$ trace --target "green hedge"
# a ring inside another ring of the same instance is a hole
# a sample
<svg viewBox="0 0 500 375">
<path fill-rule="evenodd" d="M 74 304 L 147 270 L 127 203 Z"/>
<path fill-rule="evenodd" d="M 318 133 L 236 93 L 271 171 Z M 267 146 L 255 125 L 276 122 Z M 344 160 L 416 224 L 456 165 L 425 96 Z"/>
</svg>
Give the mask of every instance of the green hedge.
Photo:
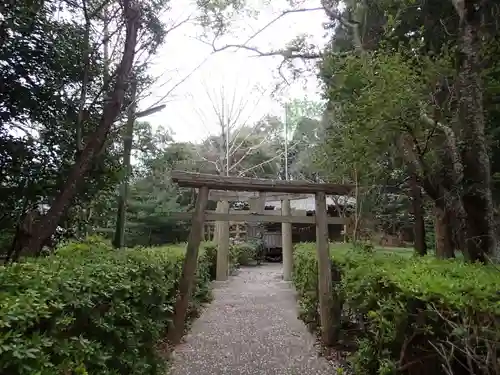
<svg viewBox="0 0 500 375">
<path fill-rule="evenodd" d="M 255 264 L 259 265 L 262 261 L 259 251 L 259 244 L 255 241 L 251 241 L 243 243 L 232 245 L 231 247 L 231 251 L 236 260 L 238 264 L 244 266 L 255 265 Z"/>
<path fill-rule="evenodd" d="M 171 318 L 185 251 L 178 246 L 149 249 L 137 249 L 118 251 L 101 242 L 93 240 L 85 243 L 71 243 L 59 249 L 55 255 L 0 268 L 0 374 L 18 375 L 91 374 L 163 374 L 164 364 L 158 345 L 164 337 Z M 190 307 L 190 316 L 194 315 L 199 304 L 210 299 L 208 265 L 205 260 L 200 260 L 193 302 Z"/>
<path fill-rule="evenodd" d="M 257 244 L 248 242 L 229 246 L 229 270 L 231 274 L 240 266 L 246 266 L 251 264 L 256 261 L 260 263 L 260 259 L 257 261 L 258 253 Z M 213 242 L 204 242 L 201 246 L 204 255 L 209 266 L 209 273 L 212 280 L 215 280 L 216 276 L 217 254 L 217 244 Z"/>
<path fill-rule="evenodd" d="M 208 265 L 208 270 L 211 281 L 216 279 L 217 259 L 217 244 L 213 242 L 205 242 L 201 244 L 202 253 L 205 258 Z M 233 273 L 239 265 L 235 256 L 230 246 L 230 250 L 229 269 L 230 273 Z"/>
<path fill-rule="evenodd" d="M 498 374 L 500 367 L 500 269 L 496 267 L 464 263 L 458 260 L 439 260 L 431 257 L 411 258 L 396 255 L 354 251 L 346 253 L 332 253 L 332 266 L 341 271 L 342 281 L 335 286 L 335 291 L 343 305 L 342 323 L 344 344 L 356 338 L 356 348 L 350 360 L 355 374 L 399 374 L 403 373 L 454 374 Z M 300 244 L 294 252 L 295 262 L 294 282 L 300 296 L 301 318 L 313 325 L 319 324 L 317 313 L 317 267 L 314 244 Z"/>
</svg>

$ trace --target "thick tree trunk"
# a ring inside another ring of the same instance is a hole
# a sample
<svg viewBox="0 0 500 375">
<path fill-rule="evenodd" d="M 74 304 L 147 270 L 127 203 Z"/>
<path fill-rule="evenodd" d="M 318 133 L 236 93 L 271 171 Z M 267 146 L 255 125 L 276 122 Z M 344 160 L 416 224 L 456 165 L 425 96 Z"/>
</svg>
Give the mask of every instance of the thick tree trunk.
<svg viewBox="0 0 500 375">
<path fill-rule="evenodd" d="M 435 226 L 436 256 L 443 259 L 450 258 L 454 258 L 453 233 L 451 225 L 452 223 L 451 216 L 449 210 L 445 209 L 444 204 L 435 204 Z"/>
<path fill-rule="evenodd" d="M 464 185 L 463 204 L 467 217 L 467 233 L 465 255 L 468 260 L 486 262 L 494 253 L 496 245 L 491 187 L 490 164 L 485 135 L 485 121 L 483 103 L 483 91 L 480 74 L 480 54 L 481 42 L 480 35 L 482 9 L 480 0 L 454 0 L 454 5 L 460 17 L 460 25 L 461 39 L 460 43 L 461 63 L 458 73 L 459 111 L 463 142 L 462 157 L 464 168 Z"/>
<path fill-rule="evenodd" d="M 92 163 L 96 154 L 100 151 L 106 139 L 111 126 L 121 110 L 128 83 L 128 79 L 133 65 L 140 21 L 140 12 L 132 6 L 133 2 L 124 1 L 124 14 L 126 21 L 126 32 L 124 49 L 121 61 L 117 71 L 115 87 L 104 107 L 102 116 L 99 125 L 88 141 L 71 170 L 64 185 L 45 216 L 33 223 L 26 223 L 31 229 L 31 233 L 18 240 L 17 253 L 25 251 L 32 254 L 38 253 L 44 244 L 54 233 L 61 218 L 69 206 Z M 30 220 L 29 215 L 25 220 Z"/>
<path fill-rule="evenodd" d="M 412 206 L 414 218 L 414 244 L 415 252 L 419 255 L 423 256 L 427 254 L 426 235 L 424 219 L 424 212 L 422 195 L 421 188 L 418 182 L 417 174 L 412 173 L 410 180 L 410 190 L 411 194 Z"/>
</svg>

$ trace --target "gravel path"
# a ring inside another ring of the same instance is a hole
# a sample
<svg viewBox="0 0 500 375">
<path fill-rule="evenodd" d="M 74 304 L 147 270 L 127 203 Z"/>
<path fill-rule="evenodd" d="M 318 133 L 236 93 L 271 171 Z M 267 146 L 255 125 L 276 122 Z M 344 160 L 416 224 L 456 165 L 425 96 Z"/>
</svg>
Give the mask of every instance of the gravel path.
<svg viewBox="0 0 500 375">
<path fill-rule="evenodd" d="M 281 264 L 266 264 L 259 267 L 242 268 L 237 276 L 231 277 L 229 281 L 220 284 L 214 289 L 215 298 L 199 319 L 195 321 L 190 333 L 186 337 L 185 342 L 177 347 L 173 356 L 171 369 L 168 375 L 244 375 L 249 374 L 264 375 L 330 375 L 336 373 L 324 358 L 319 357 L 314 346 L 315 340 L 297 316 L 296 300 L 292 288 L 281 280 Z"/>
</svg>

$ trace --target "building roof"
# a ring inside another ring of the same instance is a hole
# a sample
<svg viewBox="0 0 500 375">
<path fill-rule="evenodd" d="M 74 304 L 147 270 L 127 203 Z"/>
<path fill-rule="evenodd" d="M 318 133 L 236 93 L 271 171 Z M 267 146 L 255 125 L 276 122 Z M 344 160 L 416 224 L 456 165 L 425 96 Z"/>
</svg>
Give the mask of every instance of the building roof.
<svg viewBox="0 0 500 375">
<path fill-rule="evenodd" d="M 309 197 L 304 199 L 291 200 L 290 205 L 291 209 L 303 210 L 308 211 L 315 211 L 315 199 L 313 195 Z M 327 195 L 326 200 L 327 205 L 334 205 L 338 204 L 344 206 L 354 206 L 356 202 L 354 198 L 346 196 L 336 196 L 335 199 Z M 277 210 L 281 209 L 281 201 L 266 201 L 265 206 L 273 206 Z"/>
</svg>

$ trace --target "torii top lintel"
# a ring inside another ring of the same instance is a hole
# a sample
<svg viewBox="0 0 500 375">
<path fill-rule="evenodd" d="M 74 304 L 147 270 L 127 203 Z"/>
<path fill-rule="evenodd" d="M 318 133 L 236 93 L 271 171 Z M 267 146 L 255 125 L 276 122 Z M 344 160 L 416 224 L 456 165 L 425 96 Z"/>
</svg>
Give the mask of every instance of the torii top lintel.
<svg viewBox="0 0 500 375">
<path fill-rule="evenodd" d="M 313 194 L 319 192 L 335 195 L 347 195 L 354 189 L 353 185 L 334 184 L 326 183 L 314 183 L 302 181 L 292 181 L 238 177 L 221 176 L 217 175 L 199 173 L 180 171 L 172 171 L 171 175 L 172 181 L 183 187 L 199 188 L 205 186 L 210 189 L 234 191 L 278 192 L 279 193 L 306 194 Z"/>
</svg>

